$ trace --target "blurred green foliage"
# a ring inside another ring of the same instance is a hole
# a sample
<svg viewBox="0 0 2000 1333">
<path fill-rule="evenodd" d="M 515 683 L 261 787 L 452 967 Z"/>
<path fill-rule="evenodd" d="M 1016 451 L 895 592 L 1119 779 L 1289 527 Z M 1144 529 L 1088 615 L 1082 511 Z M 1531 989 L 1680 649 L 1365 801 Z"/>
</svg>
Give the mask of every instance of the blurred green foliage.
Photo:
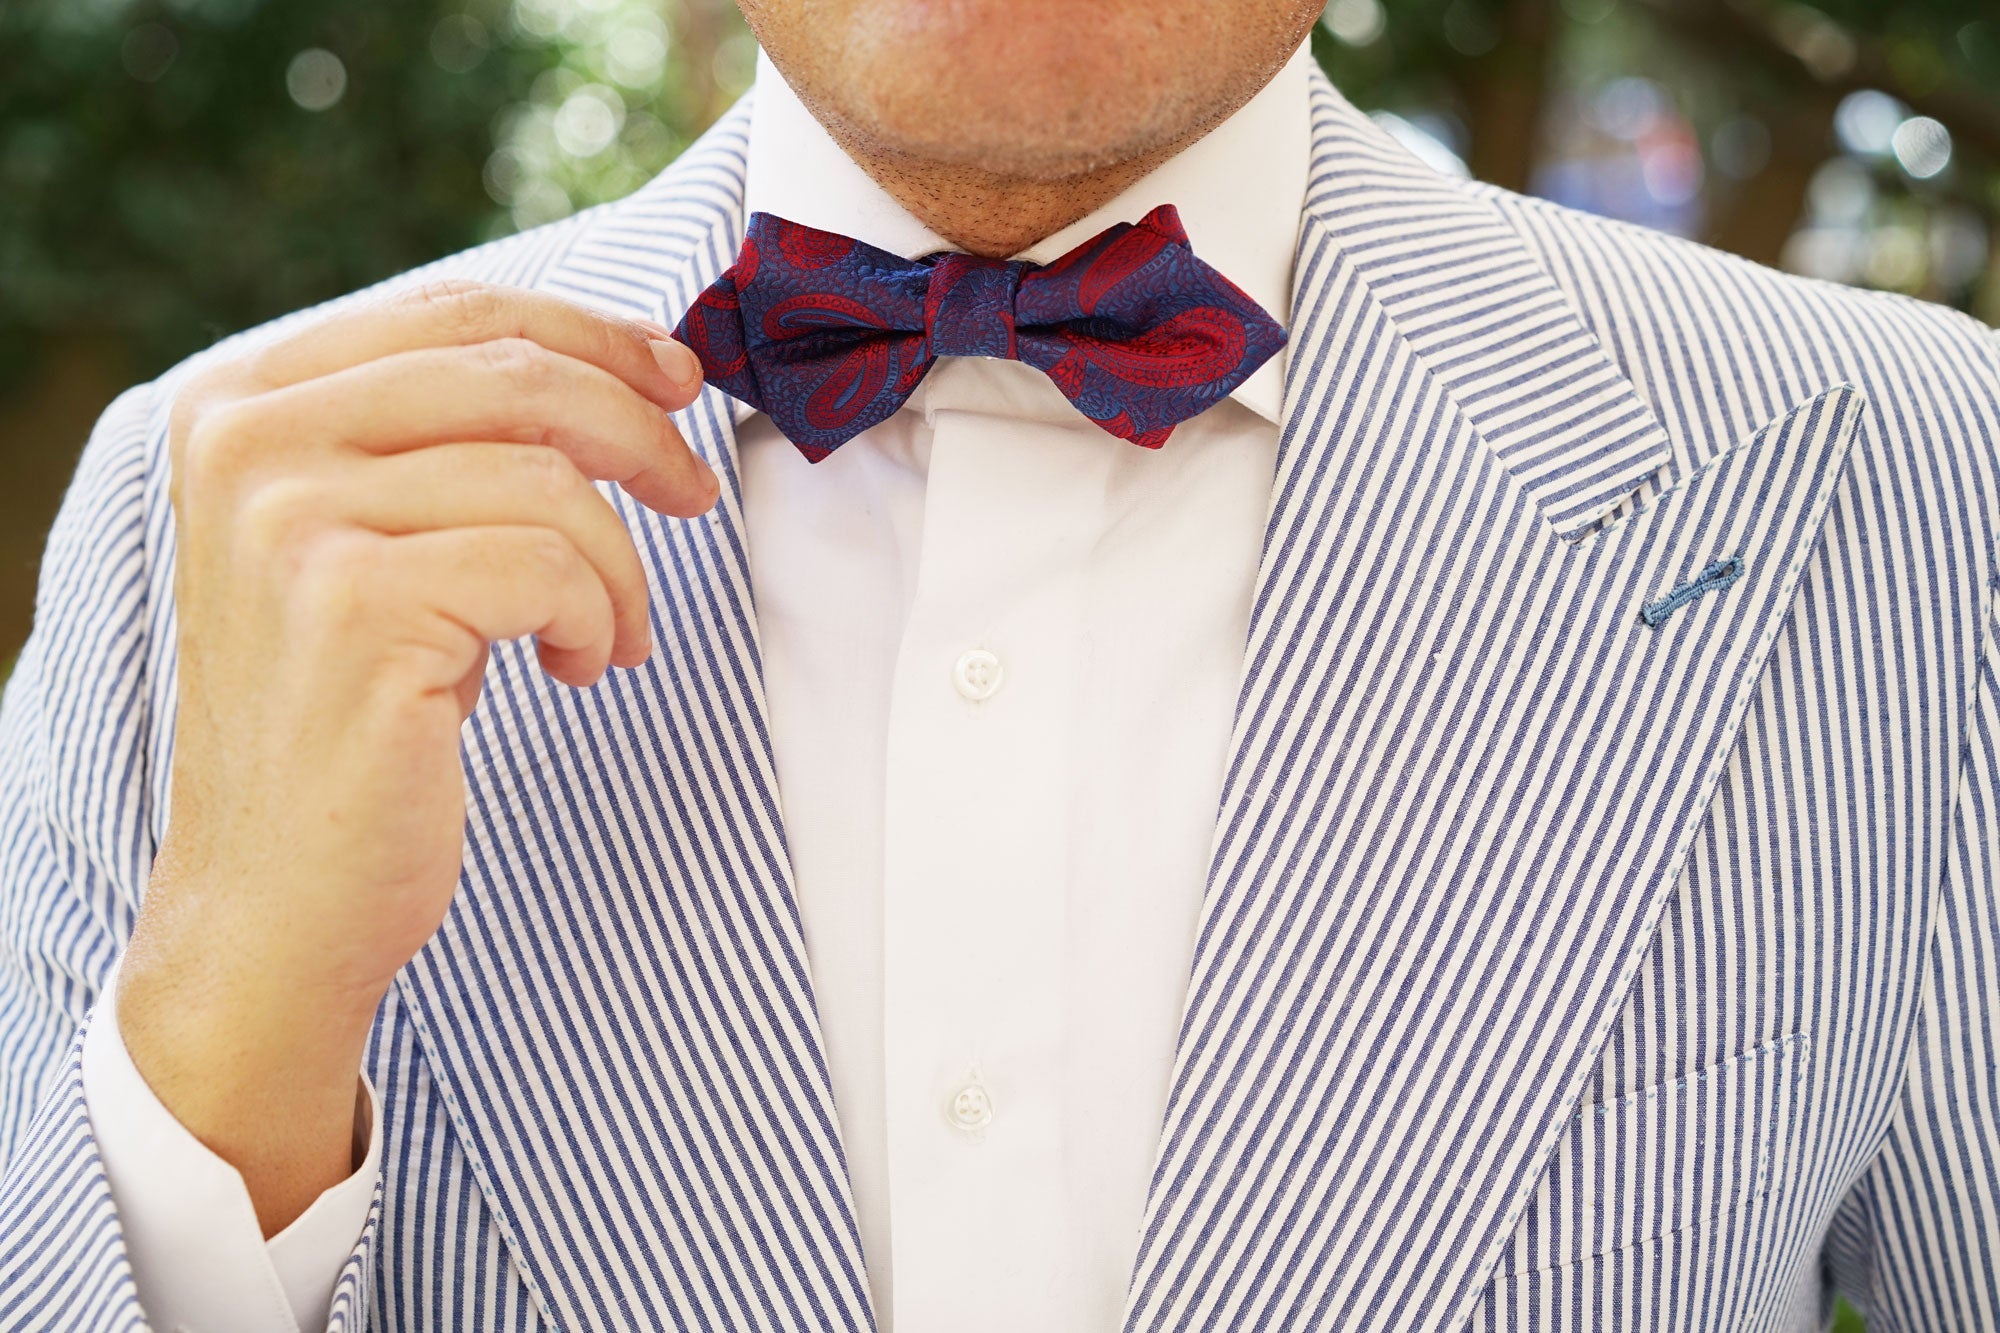
<svg viewBox="0 0 2000 1333">
<path fill-rule="evenodd" d="M 0 198 L 0 362 L 25 368 L 35 336 L 54 327 L 93 323 L 134 341 L 150 365 L 278 309 L 294 307 L 472 242 L 487 204 L 479 175 L 494 107 L 523 92 L 541 62 L 539 53 L 509 51 L 456 79 L 435 78 L 423 50 L 437 13 L 430 6 L 218 0 L 177 8 L 50 1 L 0 9 Z M 343 50 L 367 83 L 328 114 L 306 111 L 288 96 L 285 74 L 295 55 L 311 48 Z"/>
<path fill-rule="evenodd" d="M 39 339 L 57 330 L 107 333 L 123 342 L 146 374 L 227 332 L 367 283 L 512 228 L 628 191 L 673 158 L 750 76 L 740 36 L 730 89 L 716 83 L 717 35 L 741 32 L 733 9 L 653 0 L 547 5 L 471 0 L 9 0 L 0 6 L 0 395 L 34 370 Z"/>
<path fill-rule="evenodd" d="M 1768 36 L 1699 52 L 1704 58 L 1725 62 L 1733 80 L 1751 79 L 1760 64 L 1771 78 L 1785 55 L 1813 60 L 1829 79 L 1856 72 L 1858 62 L 1879 56 L 1891 66 L 1890 75 L 1905 92 L 1925 95 L 1958 85 L 1989 90 L 2000 86 L 2000 17 L 1990 0 L 1818 0 L 1808 4 L 1787 0 L 1562 0 L 1549 4 L 1522 4 L 1512 0 L 1390 0 L 1380 5 L 1382 41 L 1347 43 L 1335 36 L 1340 24 L 1328 25 L 1319 50 L 1344 92 L 1373 106 L 1408 97 L 1429 105 L 1452 100 L 1467 70 L 1490 60 L 1529 29 L 1546 24 L 1551 32 L 1573 25 L 1588 28 L 1624 12 L 1652 21 L 1652 33 L 1698 34 L 1762 30 Z M 1365 5 L 1346 6 L 1365 32 Z"/>
<path fill-rule="evenodd" d="M 1813 0 L 1330 0 L 1314 49 L 1336 82 L 1356 102 L 1428 122 L 1482 178 L 1683 232 L 1758 260 L 1818 276 L 1898 290 L 1960 306 L 2000 324 L 2000 271 L 1993 263 L 1995 221 L 2000 218 L 2000 14 L 1991 0 Z M 1618 146 L 1605 144 L 1597 103 L 1636 84 L 1661 96 L 1666 113 L 1652 131 L 1627 136 L 1666 158 L 1665 130 L 1681 132 L 1692 155 L 1693 196 L 1682 206 L 1626 209 L 1607 199 L 1603 181 L 1578 180 L 1579 160 Z"/>
</svg>

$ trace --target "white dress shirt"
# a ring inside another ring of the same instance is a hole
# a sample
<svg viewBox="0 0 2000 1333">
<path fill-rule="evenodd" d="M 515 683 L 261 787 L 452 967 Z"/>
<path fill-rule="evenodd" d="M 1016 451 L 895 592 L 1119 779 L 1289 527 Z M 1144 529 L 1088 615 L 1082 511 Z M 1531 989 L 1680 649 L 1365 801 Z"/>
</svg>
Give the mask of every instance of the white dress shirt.
<svg viewBox="0 0 2000 1333">
<path fill-rule="evenodd" d="M 737 405 L 745 524 L 779 789 L 822 1029 L 878 1319 L 883 1330 L 1111 1330 L 1118 1322 L 1161 1121 L 1216 817 L 1274 468 L 1284 352 L 1154 451 L 1111 436 L 1081 416 L 1040 372 L 1014 361 L 943 357 L 904 409 L 813 466 L 759 412 Z M 281 1235 L 264 1242 L 239 1176 L 177 1124 L 136 1074 L 105 1003 L 86 1037 L 84 1088 L 144 1306 L 156 1325 L 216 1332 L 323 1327 L 331 1288 L 368 1216 L 383 1138 L 372 1087 L 368 1160 Z M 1102 207 L 1017 256 L 1045 263 L 1108 226 L 1173 202 L 1197 253 L 1284 323 L 1309 160 L 1308 59 L 1303 45 L 1275 79 L 1226 122 Z M 913 257 L 948 248 L 855 166 L 760 55 L 745 204 Z"/>
</svg>

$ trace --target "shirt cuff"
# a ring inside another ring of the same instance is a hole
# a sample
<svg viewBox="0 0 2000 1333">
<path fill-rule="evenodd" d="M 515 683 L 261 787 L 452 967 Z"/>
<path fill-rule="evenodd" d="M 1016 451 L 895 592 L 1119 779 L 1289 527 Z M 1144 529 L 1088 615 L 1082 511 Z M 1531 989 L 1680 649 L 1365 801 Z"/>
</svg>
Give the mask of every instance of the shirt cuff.
<svg viewBox="0 0 2000 1333">
<path fill-rule="evenodd" d="M 120 1220 L 141 1305 L 151 1323 L 163 1329 L 197 1328 L 206 1333 L 323 1333 L 338 1278 L 368 1222 L 382 1155 L 381 1114 L 375 1091 L 364 1074 L 356 1111 L 367 1115 L 365 1159 L 354 1174 L 325 1191 L 281 1233 L 265 1241 L 242 1176 L 180 1124 L 149 1088 L 127 1052 L 116 1019 L 116 967 L 94 1007 L 81 1054 L 86 1110 Z"/>
</svg>

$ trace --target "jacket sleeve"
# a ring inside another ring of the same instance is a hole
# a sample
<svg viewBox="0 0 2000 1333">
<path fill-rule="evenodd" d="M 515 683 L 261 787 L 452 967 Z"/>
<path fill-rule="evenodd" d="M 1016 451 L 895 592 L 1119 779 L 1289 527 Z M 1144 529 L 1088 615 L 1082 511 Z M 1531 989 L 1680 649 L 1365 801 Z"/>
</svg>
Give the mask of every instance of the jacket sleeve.
<svg viewBox="0 0 2000 1333">
<path fill-rule="evenodd" d="M 1829 1237 L 1828 1258 L 1837 1288 L 1866 1315 L 1869 1333 L 1927 1333 L 2000 1328 L 2000 1029 L 2000 809 L 2000 626 L 1990 606 L 1948 847 L 1944 847 L 1945 876 L 1928 943 L 1922 993 L 1898 1102 L 1883 1146 L 1837 1215 Z"/>
<path fill-rule="evenodd" d="M 41 564 L 32 631 L 0 696 L 0 1162 L 0 1333 L 23 1329 L 144 1330 L 147 1324 L 113 1199 L 87 1114 L 81 1065 L 82 1033 L 135 918 L 153 852 L 155 779 L 153 663 L 171 664 L 152 641 L 165 586 L 150 558 L 172 520 L 153 451 L 157 388 L 144 384 L 122 394 L 98 420 L 60 507 Z M 333 1293 L 329 1333 L 350 1333 L 366 1325 L 377 1214 L 373 1214 Z"/>
</svg>

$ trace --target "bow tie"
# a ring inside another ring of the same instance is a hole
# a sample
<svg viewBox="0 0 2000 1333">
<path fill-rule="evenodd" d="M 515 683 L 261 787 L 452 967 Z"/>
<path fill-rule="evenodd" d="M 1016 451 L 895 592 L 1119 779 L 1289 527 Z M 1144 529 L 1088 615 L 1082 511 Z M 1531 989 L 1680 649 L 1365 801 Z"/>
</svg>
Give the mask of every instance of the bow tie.
<svg viewBox="0 0 2000 1333">
<path fill-rule="evenodd" d="M 766 413 L 812 463 L 901 408 L 939 355 L 1017 358 L 1043 371 L 1081 412 L 1111 434 L 1158 449 L 1177 425 L 1228 395 L 1283 345 L 1285 331 L 1243 291 L 1193 254 L 1174 207 L 1162 204 L 1135 224 L 1118 223 L 1047 265 L 942 251 L 913 261 L 862 242 L 761 212 L 752 215 L 737 261 L 687 310 L 674 333 L 699 355 L 708 383 Z"/>
</svg>

